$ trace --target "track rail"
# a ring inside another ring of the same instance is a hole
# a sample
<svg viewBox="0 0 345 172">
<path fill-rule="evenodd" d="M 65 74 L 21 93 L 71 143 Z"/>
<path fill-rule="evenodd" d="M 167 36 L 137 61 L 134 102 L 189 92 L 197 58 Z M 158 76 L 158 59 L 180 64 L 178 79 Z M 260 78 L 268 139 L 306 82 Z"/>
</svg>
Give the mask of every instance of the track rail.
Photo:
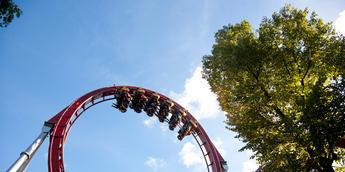
<svg viewBox="0 0 345 172">
<path fill-rule="evenodd" d="M 64 172 L 64 161 L 63 157 L 64 147 L 68 134 L 76 120 L 88 109 L 100 103 L 116 99 L 116 94 L 120 89 L 125 87 L 129 89 L 129 94 L 133 95 L 135 91 L 141 90 L 145 90 L 145 96 L 151 96 L 157 93 L 160 97 L 159 101 L 162 102 L 170 101 L 174 103 L 172 108 L 186 112 L 178 126 L 181 127 L 184 123 L 192 121 L 196 123 L 197 127 L 192 128 L 191 134 L 195 139 L 201 149 L 207 168 L 209 172 L 223 172 L 227 171 L 227 167 L 226 162 L 216 148 L 201 125 L 197 121 L 189 112 L 176 102 L 165 96 L 151 90 L 133 86 L 112 86 L 98 89 L 90 92 L 77 99 L 68 106 L 46 122 L 47 125 L 53 126 L 50 134 L 50 138 L 48 162 L 48 168 L 49 172 Z M 169 122 L 168 117 L 164 122 Z M 158 116 L 156 111 L 154 115 Z"/>
</svg>

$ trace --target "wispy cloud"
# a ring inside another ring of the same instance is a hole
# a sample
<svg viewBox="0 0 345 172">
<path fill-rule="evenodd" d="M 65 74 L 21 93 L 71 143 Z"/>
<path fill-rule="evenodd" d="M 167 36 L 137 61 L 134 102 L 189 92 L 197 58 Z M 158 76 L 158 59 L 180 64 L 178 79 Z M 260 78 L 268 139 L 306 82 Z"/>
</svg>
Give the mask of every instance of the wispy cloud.
<svg viewBox="0 0 345 172">
<path fill-rule="evenodd" d="M 209 0 L 205 0 L 203 1 L 202 14 L 202 19 L 201 36 L 202 38 L 206 38 L 205 37 L 209 31 L 210 19 L 210 13 Z"/>
<path fill-rule="evenodd" d="M 214 118 L 220 114 L 222 114 L 219 107 L 216 96 L 215 94 L 211 92 L 210 88 L 206 80 L 203 79 L 201 73 L 202 69 L 199 65 L 195 70 L 190 78 L 188 78 L 185 82 L 184 90 L 180 93 L 171 92 L 171 96 L 176 99 L 175 100 L 191 112 L 194 117 L 199 120 L 202 119 Z"/>
<path fill-rule="evenodd" d="M 340 12 L 338 17 L 334 22 L 335 30 L 336 28 L 337 32 L 339 32 L 343 34 L 345 34 L 345 10 L 341 11 L 343 12 Z"/>
<path fill-rule="evenodd" d="M 168 126 L 165 124 L 161 123 L 159 127 L 162 132 L 165 133 L 167 130 L 168 132 Z"/>
<path fill-rule="evenodd" d="M 165 160 L 157 158 L 152 157 L 148 157 L 145 163 L 145 165 L 151 169 L 153 171 L 157 171 L 157 170 L 162 168 L 166 166 L 167 164 L 167 162 Z"/>
<path fill-rule="evenodd" d="M 152 117 L 153 118 L 149 118 L 143 121 L 143 124 L 148 127 L 151 128 L 152 128 L 156 120 Z"/>
</svg>

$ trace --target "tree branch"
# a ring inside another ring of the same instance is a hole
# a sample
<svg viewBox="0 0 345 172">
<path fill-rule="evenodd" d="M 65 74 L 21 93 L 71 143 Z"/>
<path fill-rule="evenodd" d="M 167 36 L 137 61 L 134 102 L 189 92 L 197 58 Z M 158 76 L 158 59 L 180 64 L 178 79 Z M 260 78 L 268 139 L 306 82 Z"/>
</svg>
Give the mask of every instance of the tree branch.
<svg viewBox="0 0 345 172">
<path fill-rule="evenodd" d="M 304 89 L 304 80 L 307 75 L 307 73 L 308 73 L 311 66 L 311 62 L 312 61 L 308 60 L 307 70 L 305 72 L 301 80 L 302 89 Z"/>
<path fill-rule="evenodd" d="M 289 76 L 291 77 L 291 75 L 290 71 L 287 66 L 286 63 L 285 59 L 283 57 L 283 63 L 286 70 Z"/>
</svg>

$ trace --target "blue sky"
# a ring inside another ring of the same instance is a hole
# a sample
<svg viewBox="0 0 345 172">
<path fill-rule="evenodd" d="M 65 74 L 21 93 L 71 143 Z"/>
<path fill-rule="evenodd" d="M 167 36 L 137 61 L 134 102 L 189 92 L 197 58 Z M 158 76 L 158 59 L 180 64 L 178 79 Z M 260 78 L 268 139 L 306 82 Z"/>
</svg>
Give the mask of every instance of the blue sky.
<svg viewBox="0 0 345 172">
<path fill-rule="evenodd" d="M 255 160 L 249 160 L 250 152 L 237 152 L 244 145 L 234 137 L 234 133 L 225 129 L 224 116 L 220 110 L 213 94 L 209 92 L 208 85 L 200 76 L 201 56 L 211 53 L 214 33 L 224 25 L 237 23 L 244 19 L 248 20 L 257 28 L 263 16 L 270 16 L 274 11 L 278 11 L 286 2 L 301 8 L 309 7 L 327 21 L 337 21 L 337 28 L 345 34 L 345 1 L 341 0 L 326 1 L 316 0 L 285 1 L 273 0 L 252 1 L 246 0 L 213 0 L 194 0 L 160 1 L 156 0 L 138 1 L 115 1 L 107 0 L 93 1 L 57 0 L 47 1 L 39 0 L 37 1 L 16 1 L 24 13 L 6 28 L 0 30 L 0 81 L 1 85 L 0 116 L 0 127 L 2 155 L 0 159 L 0 171 L 6 170 L 25 148 L 37 137 L 44 122 L 77 98 L 91 90 L 110 85 L 136 85 L 160 92 L 180 102 L 195 115 L 219 148 L 228 162 L 230 171 L 249 171 L 256 168 Z M 86 112 L 73 127 L 65 146 L 65 166 L 68 171 L 141 171 L 145 172 L 158 171 L 205 171 L 200 152 L 193 139 L 187 138 L 181 142 L 176 139 L 176 132 L 171 132 L 155 118 L 148 118 L 144 113 L 136 114 L 131 110 L 124 114 L 110 107 L 111 102 L 106 102 L 95 107 Z M 27 171 L 47 171 L 47 140 L 35 156 Z"/>
</svg>

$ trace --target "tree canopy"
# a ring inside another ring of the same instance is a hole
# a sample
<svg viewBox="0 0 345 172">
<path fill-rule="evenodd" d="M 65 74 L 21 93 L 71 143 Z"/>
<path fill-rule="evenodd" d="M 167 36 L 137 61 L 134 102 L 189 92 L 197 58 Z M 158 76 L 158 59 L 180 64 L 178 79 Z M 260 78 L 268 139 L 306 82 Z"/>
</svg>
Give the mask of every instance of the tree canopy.
<svg viewBox="0 0 345 172">
<path fill-rule="evenodd" d="M 11 0 L 1 0 L 0 3 L 0 27 L 6 27 L 11 23 L 14 18 L 14 17 L 18 17 L 20 16 L 22 12 L 18 6 Z"/>
<path fill-rule="evenodd" d="M 335 147 L 340 138 L 345 136 L 345 41 L 344 36 L 336 33 L 331 23 L 326 23 L 314 12 L 310 13 L 308 9 L 303 10 L 295 8 L 290 5 L 285 5 L 279 12 L 275 12 L 271 18 L 264 17 L 258 29 L 254 31 L 248 20 L 237 24 L 225 26 L 215 34 L 215 43 L 212 50 L 212 54 L 203 57 L 203 76 L 209 83 L 213 92 L 217 95 L 221 107 L 227 114 L 227 128 L 236 132 L 238 136 L 246 144 L 241 150 L 251 149 L 258 161 L 262 165 L 264 170 L 271 171 L 308 171 L 312 170 L 323 171 L 333 171 L 332 162 L 345 162 L 344 150 Z"/>
</svg>

